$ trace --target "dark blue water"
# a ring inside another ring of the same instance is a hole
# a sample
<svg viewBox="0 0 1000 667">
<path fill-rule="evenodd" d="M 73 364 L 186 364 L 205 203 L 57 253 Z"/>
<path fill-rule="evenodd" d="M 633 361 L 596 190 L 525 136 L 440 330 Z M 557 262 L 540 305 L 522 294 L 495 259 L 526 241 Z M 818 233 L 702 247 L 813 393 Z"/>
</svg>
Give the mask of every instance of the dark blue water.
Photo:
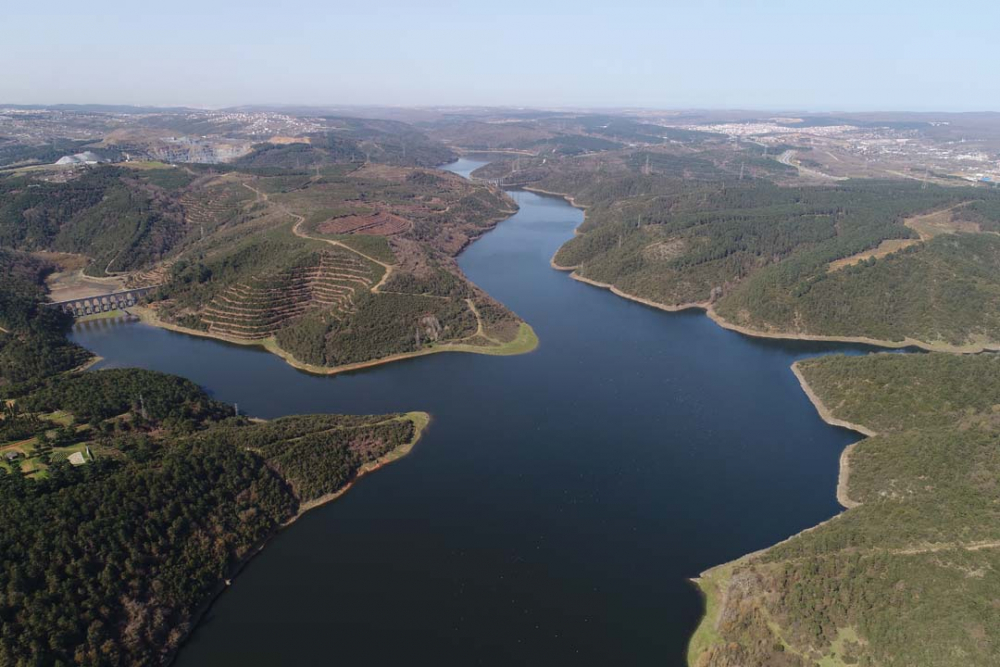
<svg viewBox="0 0 1000 667">
<path fill-rule="evenodd" d="M 133 324 L 100 321 L 78 326 L 74 339 L 106 358 L 105 366 L 135 365 L 187 376 L 245 412 L 262 417 L 315 412 L 371 413 L 425 409 L 435 420 L 411 456 L 364 479 L 341 500 L 311 512 L 267 546 L 219 600 L 178 657 L 182 667 L 233 665 L 425 664 L 456 665 L 682 665 L 686 644 L 703 610 L 699 595 L 687 579 L 712 566 L 773 543 L 836 513 L 835 488 L 839 453 L 858 436 L 821 422 L 788 368 L 795 359 L 833 351 L 860 351 L 860 347 L 752 339 L 721 329 L 699 313 L 668 314 L 574 281 L 549 267 L 549 259 L 582 220 L 582 213 L 556 198 L 515 191 L 521 211 L 470 247 L 459 261 L 469 277 L 532 324 L 542 342 L 537 352 L 513 358 L 444 353 L 333 377 L 317 377 L 297 371 L 270 353 Z M 451 168 L 466 172 L 478 163 L 463 161 Z"/>
</svg>

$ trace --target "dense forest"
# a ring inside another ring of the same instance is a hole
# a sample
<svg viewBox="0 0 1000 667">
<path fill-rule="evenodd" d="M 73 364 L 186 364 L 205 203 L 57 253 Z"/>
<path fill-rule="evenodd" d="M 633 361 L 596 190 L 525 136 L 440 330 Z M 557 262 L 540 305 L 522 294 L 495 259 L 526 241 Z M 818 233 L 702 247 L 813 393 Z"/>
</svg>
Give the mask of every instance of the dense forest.
<svg viewBox="0 0 1000 667">
<path fill-rule="evenodd" d="M 308 503 L 342 489 L 365 465 L 412 445 L 427 417 L 419 414 L 363 417 L 330 415 L 289 417 L 262 423 L 235 416 L 231 407 L 214 400 L 188 380 L 139 369 L 122 369 L 59 376 L 22 392 L 0 422 L 2 426 L 16 413 L 34 416 L 35 441 L 15 444 L 26 456 L 0 472 L 0 512 L 4 526 L 0 541 L 0 664 L 156 665 L 162 663 L 188 632 L 199 610 L 220 588 L 221 582 L 270 535 Z M 64 450 L 87 451 L 85 462 L 74 466 L 59 455 Z M 48 412 L 58 409 L 63 426 L 57 428 Z M 0 425 L 0 440 L 9 436 Z"/>
<path fill-rule="evenodd" d="M 88 255 L 92 261 L 86 272 L 98 276 L 142 268 L 166 256 L 183 235 L 183 209 L 155 184 L 159 177 L 157 171 L 150 174 L 109 166 L 86 168 L 78 177 L 69 180 L 49 182 L 32 176 L 8 176 L 0 179 L 0 246 L 27 250 L 54 250 Z"/>
<path fill-rule="evenodd" d="M 657 174 L 642 174 L 646 163 L 633 165 L 629 174 L 581 170 L 579 163 L 565 173 L 557 172 L 537 182 L 539 187 L 572 193 L 588 210 L 581 233 L 566 243 L 553 259 L 560 266 L 574 269 L 578 275 L 669 306 L 709 305 L 725 320 L 757 331 L 832 336 L 858 336 L 900 342 L 909 337 L 931 345 L 974 346 L 1000 342 L 1000 322 L 995 314 L 1000 303 L 1000 244 L 994 234 L 974 233 L 995 228 L 1000 195 L 986 188 L 926 186 L 917 182 L 850 180 L 831 186 L 778 186 L 767 180 L 721 181 L 707 169 L 696 175 L 692 157 L 680 158 L 689 164 L 651 163 Z M 929 232 L 907 223 L 932 211 L 944 218 Z M 880 251 L 885 243 L 899 251 Z"/>
<path fill-rule="evenodd" d="M 88 361 L 92 355 L 85 350 L 67 341 L 66 334 L 72 325 L 72 318 L 61 311 L 45 307 L 46 295 L 43 279 L 54 268 L 43 261 L 26 254 L 0 248 L 0 388 L 13 383 L 23 383 L 76 367 Z"/>
<path fill-rule="evenodd" d="M 750 664 L 811 665 L 825 659 L 827 665 L 991 666 L 1000 662 L 1000 620 L 995 603 L 1000 597 L 1000 583 L 993 574 L 1000 565 L 1000 517 L 997 506 L 997 480 L 1000 476 L 1000 429 L 995 406 L 1000 404 L 1000 360 L 994 354 L 963 356 L 932 353 L 905 355 L 881 354 L 858 357 L 831 356 L 799 363 L 800 370 L 833 415 L 878 432 L 852 448 L 846 493 L 855 506 L 837 518 L 759 554 L 710 571 L 700 582 L 716 609 L 692 644 L 691 664 L 705 667 Z"/>
</svg>

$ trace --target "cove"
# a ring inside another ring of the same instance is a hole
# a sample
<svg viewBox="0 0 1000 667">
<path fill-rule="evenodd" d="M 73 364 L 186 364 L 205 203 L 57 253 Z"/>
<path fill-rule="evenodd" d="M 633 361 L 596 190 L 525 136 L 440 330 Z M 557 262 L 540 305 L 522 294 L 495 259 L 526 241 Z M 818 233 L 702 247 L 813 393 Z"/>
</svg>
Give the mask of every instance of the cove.
<svg viewBox="0 0 1000 667">
<path fill-rule="evenodd" d="M 532 324 L 541 342 L 535 353 L 509 358 L 445 352 L 331 377 L 314 376 L 294 369 L 268 352 L 131 323 L 100 320 L 77 325 L 72 338 L 105 358 L 100 367 L 137 366 L 186 376 L 248 414 L 265 418 L 312 412 L 375 413 L 423 409 L 434 417 L 423 439 L 408 457 L 365 478 L 337 502 L 314 510 L 274 538 L 217 600 L 175 661 L 185 667 L 357 664 L 530 665 L 683 665 L 686 644 L 704 608 L 689 578 L 710 567 L 772 544 L 841 511 L 834 498 L 840 451 L 861 436 L 823 424 L 789 368 L 794 360 L 831 352 L 864 353 L 864 346 L 749 338 L 718 327 L 700 312 L 666 313 L 576 281 L 550 267 L 549 260 L 582 220 L 582 213 L 560 198 L 513 190 L 520 211 L 466 249 L 459 261 L 469 278 Z M 446 168 L 465 175 L 483 163 L 462 159 Z"/>
</svg>

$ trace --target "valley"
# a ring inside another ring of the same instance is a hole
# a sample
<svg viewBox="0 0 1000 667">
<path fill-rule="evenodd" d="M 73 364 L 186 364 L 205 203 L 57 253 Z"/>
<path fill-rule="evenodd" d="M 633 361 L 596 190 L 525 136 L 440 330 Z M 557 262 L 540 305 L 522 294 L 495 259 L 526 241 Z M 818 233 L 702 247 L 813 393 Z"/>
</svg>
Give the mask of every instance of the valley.
<svg viewBox="0 0 1000 667">
<path fill-rule="evenodd" d="M 274 506 L 247 506 L 223 459 L 212 459 L 224 494 L 194 524 L 252 511 L 257 527 L 212 533 L 226 546 L 205 561 L 205 576 L 164 598 L 140 591 L 100 621 L 127 615 L 134 633 L 74 644 L 92 657 L 104 644 L 197 666 L 235 655 L 246 665 L 325 655 L 315 619 L 356 630 L 340 649 L 357 660 L 398 661 L 416 649 L 498 665 L 533 659 L 654 662 L 697 666 L 899 664 L 992 664 L 989 616 L 995 536 L 990 533 L 993 354 L 958 356 L 1000 347 L 997 189 L 942 175 L 901 180 L 896 162 L 856 173 L 831 170 L 802 146 L 758 139 L 769 132 L 785 141 L 844 137 L 850 128 L 774 132 L 775 123 L 742 125 L 568 113 L 507 118 L 496 110 L 420 121 L 333 120 L 301 137 L 285 133 L 221 164 L 126 162 L 20 167 L 0 173 L 0 225 L 7 290 L 0 296 L 0 375 L 9 413 L 3 420 L 7 475 L 67 495 L 192 461 L 206 454 L 237 458 L 283 489 Z M 155 285 L 130 322 L 104 317 L 76 324 L 44 305 L 47 294 L 76 294 Z M 274 537 L 276 528 L 350 488 L 356 478 L 407 451 L 432 417 L 420 454 L 358 486 L 349 496 Z M 207 612 L 204 604 L 265 540 L 273 544 Z M 387 615 L 406 643 L 380 645 L 378 628 Z M 277 607 L 283 640 L 247 630 L 272 621 Z M 505 428 L 483 429 L 476 419 L 488 404 Z M 200 469 L 168 492 L 183 497 L 209 469 Z M 175 657 L 174 651 L 203 612 L 210 620 Z M 185 407 L 177 414 L 149 416 L 161 399 Z M 346 591 L 357 604 L 332 612 L 327 602 Z M 930 354 L 869 354 L 881 348 L 926 349 Z M 934 617 L 934 647 L 916 642 Z M 572 616 L 553 608 L 552 600 L 574 600 Z M 108 407 L 87 413 L 86 395 Z M 38 630 L 21 615 L 25 638 Z M 81 478 L 107 474 L 85 490 Z M 38 496 L 37 512 L 56 506 Z"/>
</svg>

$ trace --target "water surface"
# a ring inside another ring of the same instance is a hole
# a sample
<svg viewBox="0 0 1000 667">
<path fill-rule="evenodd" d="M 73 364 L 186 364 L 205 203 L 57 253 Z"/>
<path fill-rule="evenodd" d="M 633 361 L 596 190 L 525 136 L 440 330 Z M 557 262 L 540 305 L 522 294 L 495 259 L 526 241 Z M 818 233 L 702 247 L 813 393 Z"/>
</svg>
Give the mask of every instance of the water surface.
<svg viewBox="0 0 1000 667">
<path fill-rule="evenodd" d="M 628 301 L 550 269 L 549 259 L 583 218 L 561 199 L 513 191 L 521 211 L 472 245 L 459 260 L 469 277 L 532 324 L 542 343 L 536 352 L 513 358 L 443 353 L 332 377 L 308 376 L 266 352 L 134 324 L 99 321 L 77 326 L 74 339 L 105 357 L 104 367 L 134 365 L 187 376 L 246 413 L 267 418 L 296 413 L 428 410 L 435 420 L 411 456 L 366 478 L 339 501 L 311 512 L 269 544 L 219 600 L 178 657 L 181 667 L 354 664 L 527 665 L 683 665 L 686 643 L 702 612 L 702 601 L 687 579 L 710 567 L 773 543 L 838 512 L 835 489 L 839 453 L 856 435 L 821 422 L 788 368 L 794 360 L 832 351 L 861 351 L 857 346 L 752 339 L 721 329 L 698 312 L 671 314 Z M 449 168 L 464 174 L 480 164 L 463 159 Z"/>
</svg>

